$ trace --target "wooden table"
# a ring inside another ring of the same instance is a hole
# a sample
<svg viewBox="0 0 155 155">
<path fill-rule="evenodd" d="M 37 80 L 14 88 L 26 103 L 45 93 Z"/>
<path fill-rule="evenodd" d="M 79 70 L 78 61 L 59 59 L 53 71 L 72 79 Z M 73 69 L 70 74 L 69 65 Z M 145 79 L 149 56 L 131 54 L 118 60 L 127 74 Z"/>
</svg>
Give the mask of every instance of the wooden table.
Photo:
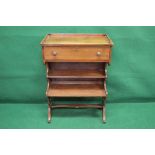
<svg viewBox="0 0 155 155">
<path fill-rule="evenodd" d="M 107 96 L 106 81 L 107 75 L 106 66 L 110 63 L 111 57 L 111 48 L 113 44 L 106 34 L 49 34 L 41 41 L 43 60 L 46 65 L 47 73 L 47 79 L 48 81 L 46 95 L 48 98 L 48 122 L 51 122 L 52 109 L 57 108 L 95 108 L 102 109 L 102 119 L 104 123 L 106 122 L 105 105 L 105 101 Z M 66 101 L 68 97 L 101 97 L 103 102 L 99 104 L 55 104 L 51 99 L 55 97 L 66 97 Z"/>
</svg>

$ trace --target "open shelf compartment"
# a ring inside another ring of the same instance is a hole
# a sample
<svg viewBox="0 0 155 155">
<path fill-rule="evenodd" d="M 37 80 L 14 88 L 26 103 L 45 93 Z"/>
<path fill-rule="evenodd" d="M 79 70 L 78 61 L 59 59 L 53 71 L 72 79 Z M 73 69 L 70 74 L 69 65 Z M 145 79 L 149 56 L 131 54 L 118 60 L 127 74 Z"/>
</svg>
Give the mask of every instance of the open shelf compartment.
<svg viewBox="0 0 155 155">
<path fill-rule="evenodd" d="M 83 81 L 84 80 L 75 79 L 77 80 L 71 79 L 73 80 L 61 80 L 55 79 L 50 81 L 47 89 L 46 94 L 49 97 L 106 97 L 106 92 L 105 90 L 103 81 L 91 80 L 88 79 Z"/>
<path fill-rule="evenodd" d="M 77 63 L 49 63 L 48 66 L 47 78 L 106 78 L 105 67 L 105 63 L 79 63 L 75 62 Z"/>
</svg>

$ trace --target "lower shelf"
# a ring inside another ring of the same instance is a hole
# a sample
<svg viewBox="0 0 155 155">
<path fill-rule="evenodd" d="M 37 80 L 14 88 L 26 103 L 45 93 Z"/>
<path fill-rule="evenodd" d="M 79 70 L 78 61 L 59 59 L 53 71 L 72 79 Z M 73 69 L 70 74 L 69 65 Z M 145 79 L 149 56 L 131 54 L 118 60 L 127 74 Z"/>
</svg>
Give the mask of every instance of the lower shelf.
<svg viewBox="0 0 155 155">
<path fill-rule="evenodd" d="M 56 105 L 50 105 L 51 108 L 99 108 L 97 109 L 103 108 L 103 104 L 58 104 Z"/>
<path fill-rule="evenodd" d="M 104 86 L 100 84 L 84 84 L 86 85 L 82 84 L 50 84 L 50 85 L 46 92 L 46 95 L 50 97 L 106 97 L 106 93 L 104 89 Z"/>
<path fill-rule="evenodd" d="M 85 69 L 77 70 L 78 69 L 70 70 L 65 69 L 67 70 L 62 70 L 58 69 L 60 70 L 55 70 L 49 71 L 48 75 L 46 76 L 49 78 L 106 78 L 106 76 L 105 71 L 97 70 L 83 70 Z"/>
</svg>

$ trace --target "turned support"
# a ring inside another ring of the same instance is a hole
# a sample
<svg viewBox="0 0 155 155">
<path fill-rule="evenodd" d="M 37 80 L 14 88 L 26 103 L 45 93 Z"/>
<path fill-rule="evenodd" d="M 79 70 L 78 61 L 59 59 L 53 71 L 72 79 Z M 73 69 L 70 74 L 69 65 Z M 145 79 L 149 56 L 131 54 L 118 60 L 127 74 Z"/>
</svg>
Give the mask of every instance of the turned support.
<svg viewBox="0 0 155 155">
<path fill-rule="evenodd" d="M 103 98 L 103 102 L 102 111 L 102 119 L 103 123 L 106 123 L 106 109 L 105 98 Z"/>
<path fill-rule="evenodd" d="M 48 96 L 48 123 L 52 122 L 51 121 L 51 114 L 52 116 L 51 109 L 51 100 Z"/>
</svg>

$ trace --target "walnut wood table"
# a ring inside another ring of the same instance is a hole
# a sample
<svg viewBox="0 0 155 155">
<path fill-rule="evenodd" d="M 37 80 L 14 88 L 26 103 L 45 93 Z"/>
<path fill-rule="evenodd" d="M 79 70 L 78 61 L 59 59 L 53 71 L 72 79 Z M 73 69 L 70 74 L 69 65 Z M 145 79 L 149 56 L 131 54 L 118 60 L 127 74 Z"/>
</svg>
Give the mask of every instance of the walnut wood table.
<svg viewBox="0 0 155 155">
<path fill-rule="evenodd" d="M 102 109 L 102 119 L 104 123 L 106 122 L 105 101 L 107 96 L 106 81 L 107 75 L 106 66 L 110 63 L 111 55 L 111 48 L 113 44 L 106 34 L 49 34 L 41 41 L 43 60 L 46 65 L 47 73 L 47 78 L 48 82 L 46 94 L 48 98 L 48 122 L 51 122 L 52 109 L 57 108 L 95 108 Z M 54 104 L 52 100 L 55 97 L 66 97 L 66 99 L 69 97 L 101 97 L 103 102 L 99 104 Z"/>
</svg>

